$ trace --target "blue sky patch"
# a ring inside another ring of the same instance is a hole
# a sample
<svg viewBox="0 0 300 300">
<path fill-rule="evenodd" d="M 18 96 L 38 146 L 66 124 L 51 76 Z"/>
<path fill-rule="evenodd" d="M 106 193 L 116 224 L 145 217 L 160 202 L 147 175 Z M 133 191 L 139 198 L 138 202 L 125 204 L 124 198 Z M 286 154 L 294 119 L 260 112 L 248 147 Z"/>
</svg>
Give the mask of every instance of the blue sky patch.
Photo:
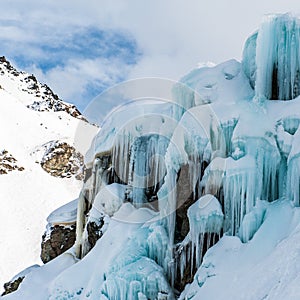
<svg viewBox="0 0 300 300">
<path fill-rule="evenodd" d="M 125 32 L 109 30 L 102 30 L 95 27 L 74 27 L 69 31 L 59 32 L 41 28 L 45 33 L 42 39 L 30 41 L 30 39 L 13 40 L 5 37 L 0 37 L 0 53 L 16 64 L 17 67 L 30 73 L 35 69 L 40 70 L 45 77 L 40 79 L 48 85 L 65 100 L 76 104 L 82 111 L 88 103 L 88 102 L 105 89 L 110 86 L 126 79 L 126 74 L 139 60 L 141 53 L 134 38 Z M 99 78 L 95 72 L 91 76 L 86 78 L 82 77 L 84 87 L 77 94 L 74 89 L 74 95 L 67 96 L 58 84 L 56 87 L 55 81 L 51 82 L 47 82 L 47 75 L 58 68 L 61 70 L 71 68 L 75 62 L 79 62 L 88 60 L 96 65 L 100 61 L 105 61 L 105 64 L 98 67 L 102 69 Z M 20 24 L 13 23 L 8 25 L 18 27 Z M 2 22 L 0 27 L 5 26 Z"/>
</svg>

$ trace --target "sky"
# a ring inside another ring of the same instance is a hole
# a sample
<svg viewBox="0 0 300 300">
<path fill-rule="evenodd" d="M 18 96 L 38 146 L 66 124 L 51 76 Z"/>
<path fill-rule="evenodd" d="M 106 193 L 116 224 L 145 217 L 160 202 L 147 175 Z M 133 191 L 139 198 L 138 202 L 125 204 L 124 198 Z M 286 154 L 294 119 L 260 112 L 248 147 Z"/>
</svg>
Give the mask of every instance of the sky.
<svg viewBox="0 0 300 300">
<path fill-rule="evenodd" d="M 232 58 L 241 60 L 243 47 L 246 38 L 256 30 L 265 14 L 291 12 L 300 14 L 300 0 L 253 0 L 249 1 L 237 0 L 119 0 L 42 0 L 2 0 L 0 14 L 0 55 L 6 56 L 17 68 L 35 74 L 40 81 L 49 85 L 63 100 L 74 103 L 83 111 L 90 101 L 101 92 L 117 83 L 130 79 L 145 77 L 157 77 L 177 80 L 199 64 L 205 62 L 219 63 Z"/>
</svg>

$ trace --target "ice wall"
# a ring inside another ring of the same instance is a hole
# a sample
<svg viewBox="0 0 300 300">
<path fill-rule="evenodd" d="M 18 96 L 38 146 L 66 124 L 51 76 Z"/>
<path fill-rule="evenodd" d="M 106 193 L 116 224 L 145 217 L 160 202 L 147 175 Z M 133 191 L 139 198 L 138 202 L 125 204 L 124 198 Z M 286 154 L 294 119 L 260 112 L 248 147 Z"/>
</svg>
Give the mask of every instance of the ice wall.
<svg viewBox="0 0 300 300">
<path fill-rule="evenodd" d="M 238 235 L 244 243 L 251 240 L 264 219 L 264 209 L 260 205 L 262 199 L 271 202 L 288 195 L 286 185 L 290 187 L 299 181 L 297 155 L 291 155 L 292 149 L 296 149 L 292 141 L 288 142 L 287 135 L 297 136 L 298 119 L 290 113 L 294 109 L 286 110 L 284 118 L 274 111 L 280 110 L 271 105 L 260 106 L 253 100 L 255 95 L 251 87 L 257 80 L 258 72 L 256 67 L 259 32 L 249 40 L 245 56 L 253 56 L 253 49 L 257 50 L 245 70 L 245 75 L 240 64 L 233 60 L 214 67 L 206 67 L 195 70 L 182 79 L 185 86 L 176 85 L 173 90 L 174 99 L 178 102 L 178 106 L 174 105 L 168 110 L 162 110 L 162 114 L 153 114 L 154 108 L 149 108 L 150 115 L 145 115 L 128 122 L 123 126 L 116 121 L 109 124 L 113 129 L 104 127 L 104 131 L 99 133 L 95 147 L 95 164 L 104 151 L 111 151 L 111 167 L 125 186 L 125 201 L 130 201 L 136 208 L 146 206 L 159 211 L 160 225 L 152 228 L 149 236 L 139 234 L 136 238 L 139 247 L 148 243 L 141 251 L 158 265 L 161 270 L 149 266 L 150 270 L 166 279 L 173 286 L 178 286 L 178 280 L 188 280 L 200 265 L 205 251 L 217 241 L 223 233 L 227 235 Z M 109 279 L 104 287 L 104 294 L 119 289 L 146 295 L 146 287 L 139 284 L 130 287 L 126 279 L 122 284 L 118 272 L 122 272 L 120 268 L 107 275 Z M 184 240 L 178 241 L 178 230 L 183 230 L 184 224 L 178 224 L 178 220 L 184 222 L 182 215 L 189 219 L 187 234 Z M 94 183 L 94 198 L 103 188 L 103 182 L 97 179 Z M 112 216 L 123 201 L 119 197 L 115 204 L 101 202 L 113 208 Z M 296 190 L 289 196 L 297 206 L 299 195 Z M 202 209 L 205 203 L 209 208 L 208 197 L 214 209 L 207 211 Z M 138 263 L 131 255 L 131 267 L 135 269 Z M 104 173 L 98 167 L 97 176 L 101 178 Z M 129 255 L 122 252 L 119 259 L 125 259 Z M 171 126 L 165 121 L 168 117 L 172 120 Z M 120 115 L 126 115 L 126 109 Z"/>
</svg>

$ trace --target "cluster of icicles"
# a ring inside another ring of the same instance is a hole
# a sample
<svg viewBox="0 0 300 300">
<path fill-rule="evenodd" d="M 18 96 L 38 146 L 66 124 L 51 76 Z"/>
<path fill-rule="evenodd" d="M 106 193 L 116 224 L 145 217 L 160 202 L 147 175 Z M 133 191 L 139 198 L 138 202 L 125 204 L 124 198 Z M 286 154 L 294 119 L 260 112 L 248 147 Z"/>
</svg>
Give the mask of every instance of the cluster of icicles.
<svg viewBox="0 0 300 300">
<path fill-rule="evenodd" d="M 244 135 L 242 119 L 232 117 L 220 122 L 213 118 L 204 124 L 197 122 L 194 126 L 195 119 L 211 114 L 206 105 L 193 107 L 195 103 L 189 89 L 177 91 L 177 101 L 188 110 L 184 114 L 175 107 L 172 118 L 178 120 L 178 126 L 163 135 L 151 134 L 138 137 L 125 129 L 118 137 L 110 154 L 109 162 L 104 166 L 100 152 L 94 162 L 92 174 L 81 195 L 77 229 L 77 256 L 82 257 L 90 250 L 84 232 L 84 228 L 88 220 L 84 218 L 84 211 L 91 209 L 94 199 L 104 186 L 113 182 L 125 185 L 123 200 L 129 201 L 137 208 L 145 206 L 160 213 L 160 218 L 156 225 L 151 228 L 152 235 L 160 241 L 148 240 L 146 255 L 162 268 L 171 286 L 176 286 L 176 282 L 192 277 L 201 264 L 204 252 L 218 240 L 222 234 L 237 235 L 244 242 L 248 242 L 263 221 L 263 214 L 253 213 L 257 207 L 263 205 L 261 200 L 272 201 L 285 197 L 293 201 L 295 205 L 299 205 L 300 156 L 286 140 L 283 136 L 292 136 L 296 139 L 300 132 L 298 128 L 300 119 L 287 118 L 277 123 L 273 133 L 263 128 L 260 134 Z M 250 54 L 253 41 L 252 36 L 245 51 L 244 68 L 249 81 L 256 80 L 256 97 L 271 99 L 274 94 L 283 99 L 291 99 L 298 95 L 299 51 L 284 44 L 288 40 L 293 45 L 299 46 L 299 26 L 293 21 L 287 24 L 285 15 L 279 22 L 274 18 L 262 27 L 262 32 L 255 40 L 257 52 Z M 176 213 L 188 199 L 192 202 L 185 212 L 189 222 L 189 231 L 185 238 L 175 243 L 177 226 Z M 278 53 L 272 52 L 272 56 L 264 58 L 266 40 L 273 40 L 272 49 L 277 49 Z M 188 166 L 189 178 L 180 178 L 183 166 Z M 259 61 L 267 62 L 264 68 L 256 69 Z M 288 79 L 283 87 L 281 80 L 282 76 Z M 251 65 L 253 58 L 257 54 L 255 66 Z M 160 294 L 160 299 L 168 299 L 165 294 Z M 178 199 L 181 194 L 185 194 L 186 198 Z M 277 65 L 276 76 L 273 67 Z M 127 291 L 125 298 L 132 292 Z M 277 86 L 274 80 L 281 82 Z M 282 51 L 290 54 L 281 55 Z M 187 183 L 184 187 L 180 182 Z M 187 189 L 186 194 L 181 189 Z"/>
</svg>

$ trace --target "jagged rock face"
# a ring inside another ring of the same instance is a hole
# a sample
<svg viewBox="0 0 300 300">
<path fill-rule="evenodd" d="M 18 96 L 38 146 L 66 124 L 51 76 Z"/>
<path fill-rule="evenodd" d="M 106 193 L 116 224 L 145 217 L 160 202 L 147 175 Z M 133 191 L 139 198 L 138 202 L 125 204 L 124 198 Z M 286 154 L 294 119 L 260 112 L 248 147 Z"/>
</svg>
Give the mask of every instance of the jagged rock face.
<svg viewBox="0 0 300 300">
<path fill-rule="evenodd" d="M 68 178 L 74 176 L 79 180 L 83 180 L 84 176 L 84 168 L 83 157 L 76 149 L 65 142 L 53 141 L 43 146 L 46 150 L 45 149 L 45 153 L 40 163 L 43 169 L 47 172 L 53 176 L 62 178 L 66 177 Z"/>
<path fill-rule="evenodd" d="M 41 249 L 41 260 L 46 263 L 53 259 L 67 250 L 72 247 L 75 241 L 76 237 L 76 225 L 74 224 L 70 226 L 59 225 L 55 225 L 50 228 L 49 232 L 44 234 L 42 238 Z"/>
<path fill-rule="evenodd" d="M 19 277 L 15 280 L 14 281 L 10 281 L 4 284 L 4 293 L 3 291 L 2 296 L 9 294 L 17 290 L 21 282 L 23 281 L 24 277 L 23 275 L 23 277 Z"/>
<path fill-rule="evenodd" d="M 15 170 L 18 171 L 23 171 L 24 169 L 24 167 L 18 166 L 17 161 L 9 152 L 5 150 L 1 150 L 3 151 L 0 151 L 0 175 L 3 174 L 7 174 L 7 173 Z"/>
<path fill-rule="evenodd" d="M 29 108 L 33 110 L 40 111 L 52 111 L 56 112 L 60 111 L 64 111 L 71 115 L 73 117 L 80 119 L 85 120 L 84 118 L 78 110 L 74 105 L 68 105 L 63 102 L 59 100 L 57 95 L 53 94 L 52 90 L 51 90 L 46 86 L 47 88 L 44 94 L 48 96 L 51 96 L 51 98 L 47 98 L 40 101 L 35 101 L 31 104 L 27 106 Z M 38 90 L 38 85 L 35 83 L 30 86 L 30 89 L 34 90 Z M 34 76 L 33 75 L 26 78 L 31 78 L 32 81 L 32 77 L 36 80 Z"/>
<path fill-rule="evenodd" d="M 46 84 L 42 84 L 38 81 L 34 75 L 30 75 L 24 72 L 20 72 L 14 68 L 6 59 L 3 55 L 0 59 L 0 75 L 7 73 L 13 78 L 18 77 L 23 86 L 20 86 L 20 90 L 31 95 L 35 97 L 40 98 L 40 100 L 36 100 L 32 103 L 26 106 L 30 109 L 41 112 L 46 111 L 51 111 L 55 112 L 64 111 L 73 117 L 81 120 L 86 121 L 86 120 L 75 106 L 69 103 L 62 101 Z"/>
<path fill-rule="evenodd" d="M 4 72 L 3 68 L 7 70 L 13 75 L 17 77 L 21 74 L 21 73 L 16 70 L 10 63 L 11 62 L 7 61 L 5 57 L 3 56 L 0 57 L 0 62 L 2 66 L 0 68 L 0 74 L 4 74 Z"/>
</svg>

